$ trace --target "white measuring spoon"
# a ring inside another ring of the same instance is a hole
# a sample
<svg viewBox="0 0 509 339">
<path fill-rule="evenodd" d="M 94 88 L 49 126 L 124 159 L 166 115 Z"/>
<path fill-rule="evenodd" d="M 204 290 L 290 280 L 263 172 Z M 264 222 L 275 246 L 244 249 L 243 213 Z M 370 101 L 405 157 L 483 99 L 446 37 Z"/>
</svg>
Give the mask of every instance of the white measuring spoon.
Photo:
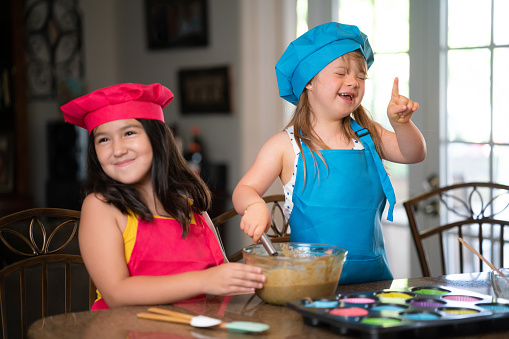
<svg viewBox="0 0 509 339">
<path fill-rule="evenodd" d="M 261 323 L 240 321 L 226 322 L 217 319 L 199 315 L 195 316 L 189 314 L 181 313 L 154 307 L 152 307 L 147 310 L 155 313 L 139 313 L 136 315 L 140 318 L 186 324 L 196 327 L 204 328 L 205 327 L 212 327 L 216 326 L 234 332 L 262 332 L 269 329 L 269 325 Z"/>
</svg>

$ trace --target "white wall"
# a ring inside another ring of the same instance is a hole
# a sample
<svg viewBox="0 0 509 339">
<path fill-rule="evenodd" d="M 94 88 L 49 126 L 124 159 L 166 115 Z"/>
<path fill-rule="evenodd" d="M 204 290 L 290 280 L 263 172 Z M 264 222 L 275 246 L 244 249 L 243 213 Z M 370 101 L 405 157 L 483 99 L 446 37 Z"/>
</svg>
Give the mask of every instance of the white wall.
<svg viewBox="0 0 509 339">
<path fill-rule="evenodd" d="M 237 159 L 239 155 L 239 143 L 231 141 L 239 139 L 239 105 L 235 106 L 232 114 L 215 114 L 183 116 L 180 111 L 180 93 L 178 87 L 177 73 L 180 69 L 209 67 L 229 65 L 233 73 L 232 90 L 235 102 L 239 102 L 239 29 L 239 6 L 236 0 L 219 0 L 209 1 L 208 11 L 209 43 L 207 47 L 181 48 L 151 50 L 147 48 L 144 0 L 115 0 L 115 39 L 111 40 L 107 37 L 103 37 L 99 30 L 94 39 L 108 39 L 109 43 L 114 40 L 113 52 L 115 56 L 114 62 L 116 69 L 114 83 L 128 82 L 151 83 L 158 82 L 168 87 L 175 95 L 174 101 L 164 110 L 167 123 L 178 123 L 180 131 L 184 136 L 188 136 L 192 126 L 197 125 L 201 127 L 202 134 L 211 162 L 227 163 L 230 174 L 228 185 L 231 190 L 240 174 Z M 102 50 L 88 45 L 87 51 L 96 61 L 101 62 Z M 91 65 L 90 73 L 87 73 L 87 79 L 93 79 L 101 76 L 102 67 Z M 97 88 L 111 83 L 97 84 Z M 82 1 L 82 7 L 90 1 Z M 94 14 L 88 15 L 95 21 Z M 94 0 L 91 2 L 102 3 L 102 1 Z"/>
</svg>

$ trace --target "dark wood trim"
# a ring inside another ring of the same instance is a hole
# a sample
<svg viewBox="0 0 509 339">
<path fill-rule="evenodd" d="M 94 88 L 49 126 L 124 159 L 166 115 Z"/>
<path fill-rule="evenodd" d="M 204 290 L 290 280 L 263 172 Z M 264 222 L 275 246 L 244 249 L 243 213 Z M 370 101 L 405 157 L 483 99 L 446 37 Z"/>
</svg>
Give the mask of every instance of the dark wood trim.
<svg viewBox="0 0 509 339">
<path fill-rule="evenodd" d="M 26 82 L 24 23 L 24 1 L 14 0 L 10 0 L 10 11 L 12 42 L 11 46 L 7 46 L 6 50 L 11 53 L 12 61 L 11 77 L 12 81 L 12 91 L 15 115 L 14 120 L 14 125 L 12 129 L 15 133 L 15 166 L 14 189 L 13 193 L 7 193 L 0 196 L 0 216 L 32 207 L 33 207 L 32 199 L 29 196 L 29 179 L 28 170 L 29 166 L 28 147 L 28 128 Z"/>
</svg>

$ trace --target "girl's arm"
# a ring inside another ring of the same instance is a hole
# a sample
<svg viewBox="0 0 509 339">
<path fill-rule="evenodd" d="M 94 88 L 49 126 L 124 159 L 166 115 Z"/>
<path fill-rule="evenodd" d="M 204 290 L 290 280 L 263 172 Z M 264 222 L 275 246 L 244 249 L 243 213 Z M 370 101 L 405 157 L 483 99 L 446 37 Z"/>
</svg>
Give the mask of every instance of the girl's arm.
<svg viewBox="0 0 509 339">
<path fill-rule="evenodd" d="M 419 108 L 419 104 L 399 94 L 398 81 L 395 77 L 391 96 L 391 100 L 387 109 L 388 118 L 395 132 L 391 132 L 379 126 L 379 130 L 382 141 L 382 147 L 386 159 L 393 162 L 409 164 L 423 161 L 426 155 L 426 144 L 423 136 L 419 130 L 410 119 L 414 112 Z"/>
<path fill-rule="evenodd" d="M 291 154 L 293 153 L 290 141 L 286 132 L 280 132 L 272 137 L 263 145 L 250 169 L 239 182 L 234 191 L 232 197 L 233 203 L 237 213 L 243 216 L 240 225 L 241 229 L 257 243 L 260 237 L 270 226 L 271 218 L 270 213 L 262 197 L 274 182 L 282 173 L 285 154 L 289 145 Z"/>
<path fill-rule="evenodd" d="M 130 276 L 128 270 L 124 253 L 124 247 L 122 233 L 128 218 L 114 207 L 104 202 L 94 194 L 87 196 L 83 204 L 79 233 L 79 240 L 81 253 L 89 274 L 105 300 L 110 307 L 129 305 L 146 305 L 170 303 L 203 294 L 220 295 L 225 295 L 254 292 L 254 288 L 262 288 L 265 279 L 260 268 L 238 263 L 226 264 L 204 270 L 165 276 Z"/>
</svg>

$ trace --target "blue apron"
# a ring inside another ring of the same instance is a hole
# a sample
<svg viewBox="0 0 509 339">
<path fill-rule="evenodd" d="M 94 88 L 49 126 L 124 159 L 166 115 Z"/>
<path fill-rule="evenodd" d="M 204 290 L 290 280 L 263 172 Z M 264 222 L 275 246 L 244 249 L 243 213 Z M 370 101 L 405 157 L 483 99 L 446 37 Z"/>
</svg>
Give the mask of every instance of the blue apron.
<svg viewBox="0 0 509 339">
<path fill-rule="evenodd" d="M 305 179 L 302 157 L 298 157 L 297 174 L 292 196 L 293 206 L 289 221 L 291 229 L 291 241 L 336 245 L 349 250 L 339 283 L 344 284 L 393 279 L 386 257 L 380 220 L 388 198 L 390 205 L 388 220 L 392 220 L 392 214 L 395 198 L 390 181 L 378 155 L 375 151 L 371 136 L 352 119 L 352 127 L 364 144 L 365 150 L 324 150 L 320 151 L 327 164 L 328 169 L 320 158 L 315 154 L 316 164 L 308 147 L 302 143 L 304 155 L 306 159 L 306 174 Z"/>
</svg>

